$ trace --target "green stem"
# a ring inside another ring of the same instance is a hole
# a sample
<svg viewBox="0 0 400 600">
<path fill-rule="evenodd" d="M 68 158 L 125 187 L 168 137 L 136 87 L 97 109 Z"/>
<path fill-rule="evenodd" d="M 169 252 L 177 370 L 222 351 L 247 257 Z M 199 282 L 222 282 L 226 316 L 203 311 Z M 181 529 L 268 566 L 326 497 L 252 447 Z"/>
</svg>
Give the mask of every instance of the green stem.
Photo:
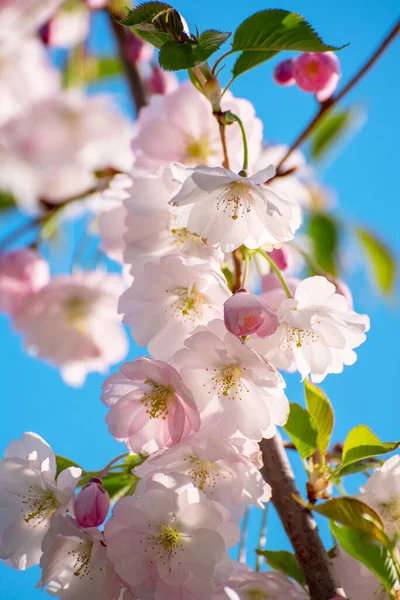
<svg viewBox="0 0 400 600">
<path fill-rule="evenodd" d="M 246 284 L 249 270 L 250 259 L 248 255 L 246 254 L 244 258 L 244 267 L 242 275 L 241 287 L 244 288 Z"/>
<path fill-rule="evenodd" d="M 265 549 L 266 541 L 267 526 L 268 506 L 267 502 L 263 511 L 261 524 L 260 529 L 258 547 L 261 550 Z M 257 554 L 255 570 L 256 572 L 260 571 L 261 563 L 262 559 L 261 555 Z"/>
<path fill-rule="evenodd" d="M 102 478 L 106 475 L 111 466 L 115 463 L 129 455 L 129 452 L 122 454 L 112 460 L 102 469 L 97 476 L 97 477 L 101 479 Z"/>
<path fill-rule="evenodd" d="M 237 122 L 240 128 L 242 136 L 243 144 L 243 150 L 244 154 L 243 161 L 243 170 L 245 173 L 248 167 L 248 145 L 247 138 L 244 126 L 242 120 L 235 114 L 230 111 L 227 111 L 227 117 L 232 120 Z"/>
<path fill-rule="evenodd" d="M 293 297 L 285 280 L 284 279 L 280 270 L 270 256 L 263 249 L 259 248 L 258 247 L 257 252 L 265 258 L 269 263 L 272 269 L 275 273 L 280 281 L 281 284 L 286 294 L 287 298 L 291 298 Z"/>
<path fill-rule="evenodd" d="M 212 69 L 212 74 L 215 75 L 218 65 L 227 57 L 236 52 L 238 51 L 232 49 L 230 50 L 219 57 L 215 63 Z"/>
</svg>

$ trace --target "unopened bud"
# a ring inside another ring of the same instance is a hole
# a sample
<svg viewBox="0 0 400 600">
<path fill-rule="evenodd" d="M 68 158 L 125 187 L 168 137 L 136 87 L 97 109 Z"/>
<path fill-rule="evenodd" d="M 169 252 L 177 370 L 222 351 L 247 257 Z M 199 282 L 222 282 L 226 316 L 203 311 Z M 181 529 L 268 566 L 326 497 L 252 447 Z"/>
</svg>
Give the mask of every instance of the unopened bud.
<svg viewBox="0 0 400 600">
<path fill-rule="evenodd" d="M 95 477 L 89 480 L 89 481 L 78 494 L 75 500 L 75 516 L 78 523 L 81 527 L 96 527 L 102 524 L 106 518 L 110 507 L 110 500 L 109 495 L 103 486 L 101 479 Z"/>
<path fill-rule="evenodd" d="M 153 65 L 151 75 L 146 80 L 147 89 L 149 94 L 159 94 L 164 95 L 173 91 L 178 88 L 178 80 L 176 76 L 173 72 L 169 72 L 162 69 L 157 65 Z"/>
<path fill-rule="evenodd" d="M 133 62 L 141 62 L 139 63 L 149 62 L 153 58 L 154 52 L 154 48 L 148 43 L 143 40 L 138 36 L 134 34 L 129 32 L 124 43 L 125 45 L 125 54 L 128 59 Z"/>
<path fill-rule="evenodd" d="M 213 111 L 219 111 L 221 102 L 222 92 L 221 86 L 217 78 L 213 77 L 207 81 L 203 86 L 203 92 L 205 96 L 209 101 L 212 105 Z"/>
<path fill-rule="evenodd" d="M 267 253 L 271 258 L 277 267 L 282 271 L 286 270 L 289 266 L 290 262 L 290 258 L 288 250 L 284 246 L 279 249 L 274 249 Z"/>
<path fill-rule="evenodd" d="M 294 84 L 295 80 L 293 72 L 294 68 L 294 59 L 289 59 L 281 62 L 275 67 L 273 74 L 273 78 L 275 82 L 279 85 L 284 86 L 289 86 Z"/>
<path fill-rule="evenodd" d="M 259 337 L 265 338 L 273 334 L 276 330 L 278 326 L 278 318 L 275 313 L 262 298 L 254 294 L 250 294 L 244 289 L 240 289 L 230 298 L 224 303 L 224 320 L 227 330 L 234 335 L 241 337 L 255 334 Z"/>
<path fill-rule="evenodd" d="M 333 52 L 322 53 L 306 52 L 295 59 L 294 66 L 294 77 L 299 88 L 306 92 L 315 93 L 320 102 L 327 100 L 332 94 L 336 88 L 340 77 L 340 70 L 339 61 Z"/>
</svg>

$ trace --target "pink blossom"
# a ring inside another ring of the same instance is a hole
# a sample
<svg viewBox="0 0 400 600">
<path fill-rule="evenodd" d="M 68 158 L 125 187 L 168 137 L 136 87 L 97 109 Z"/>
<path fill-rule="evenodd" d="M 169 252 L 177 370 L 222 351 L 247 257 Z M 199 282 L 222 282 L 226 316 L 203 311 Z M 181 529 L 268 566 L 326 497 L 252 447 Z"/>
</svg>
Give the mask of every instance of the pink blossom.
<svg viewBox="0 0 400 600">
<path fill-rule="evenodd" d="M 107 545 L 107 553 L 120 577 L 131 587 L 133 592 L 140 598 L 178 598 L 182 600 L 211 597 L 210 588 L 207 595 L 193 596 L 193 588 L 186 589 L 191 577 L 198 579 L 201 585 L 209 586 L 217 568 L 225 561 L 227 548 L 235 544 L 238 538 L 238 526 L 228 520 L 227 510 L 208 499 L 189 483 L 175 487 L 158 484 L 148 490 L 139 497 L 125 497 L 118 501 L 114 507 L 112 517 L 105 525 L 105 537 Z M 171 590 L 174 594 L 154 593 L 161 588 L 165 586 L 176 588 Z"/>
<path fill-rule="evenodd" d="M 36 251 L 28 249 L 22 249 L 0 254 L 0 310 L 13 316 L 16 314 L 28 296 L 36 292 L 49 282 L 49 265 Z"/>
<path fill-rule="evenodd" d="M 57 276 L 32 296 L 28 297 L 16 316 L 14 322 L 17 330 L 23 334 L 26 346 L 31 354 L 48 361 L 61 369 L 62 377 L 71 385 L 82 385 L 87 373 L 94 371 L 105 372 L 109 366 L 123 359 L 127 351 L 127 339 L 117 312 L 117 300 L 124 286 L 120 276 L 108 274 L 102 271 L 91 271 Z"/>
<path fill-rule="evenodd" d="M 145 357 L 141 357 L 132 362 L 125 363 L 118 373 L 111 375 L 103 384 L 102 401 L 111 409 L 106 418 L 110 433 L 119 440 L 123 440 L 133 452 L 151 453 L 159 449 L 173 446 L 186 436 L 199 430 L 200 424 L 199 413 L 191 392 L 185 387 L 179 374 L 173 367 L 164 362 Z"/>
<path fill-rule="evenodd" d="M 340 69 L 339 62 L 335 54 L 331 52 L 324 53 L 306 52 L 295 59 L 294 66 L 294 76 L 297 84 L 302 90 L 307 92 L 316 93 L 317 100 L 321 102 L 327 100 L 332 94 L 336 88 L 340 77 Z"/>
<path fill-rule="evenodd" d="M 288 59 L 279 63 L 275 68 L 273 74 L 274 81 L 279 85 L 284 86 L 289 86 L 295 84 L 294 71 L 294 59 Z"/>
<path fill-rule="evenodd" d="M 217 595 L 215 599 L 229 598 L 229 600 L 250 600 L 253 598 L 270 598 L 276 600 L 308 600 L 309 596 L 299 584 L 281 573 L 268 571 L 260 572 L 255 572 L 248 568 L 247 565 L 236 563 L 234 572 L 229 581 L 224 591 Z"/>
<path fill-rule="evenodd" d="M 87 6 L 90 10 L 100 10 L 104 8 L 108 5 L 109 0 L 84 0 Z"/>
<path fill-rule="evenodd" d="M 136 166 L 145 167 L 158 167 L 173 162 L 177 162 L 190 165 L 221 165 L 223 160 L 218 124 L 210 109 L 210 105 L 206 98 L 188 81 L 180 84 L 176 90 L 163 96 L 159 95 L 152 96 L 148 105 L 141 110 L 136 124 L 136 134 L 132 144 L 136 157 Z M 250 162 L 254 161 L 260 152 L 262 137 L 262 123 L 255 115 L 254 107 L 247 100 L 234 98 L 229 91 L 223 97 L 222 110 L 231 110 L 241 118 L 244 123 L 249 145 Z M 239 126 L 235 123 L 226 128 L 227 142 L 229 149 L 231 168 L 240 170 L 243 159 L 243 151 L 242 138 Z"/>
<path fill-rule="evenodd" d="M 101 479 L 95 477 L 90 479 L 88 483 L 84 485 L 75 500 L 75 517 L 78 523 L 82 527 L 97 527 L 103 523 L 107 516 L 110 504 L 110 498 L 102 483 Z"/>
<path fill-rule="evenodd" d="M 274 249 L 268 253 L 271 258 L 279 269 L 282 271 L 286 270 L 289 267 L 290 255 L 285 246 L 278 249 Z"/>
<path fill-rule="evenodd" d="M 237 336 L 246 336 L 254 334 L 260 337 L 266 337 L 273 334 L 276 330 L 278 326 L 278 319 L 275 313 L 260 296 L 250 294 L 244 289 L 240 289 L 230 298 L 224 303 L 224 317 L 225 325 L 229 332 Z"/>
<path fill-rule="evenodd" d="M 140 37 L 128 31 L 128 33 L 125 42 L 125 52 L 130 61 L 135 62 L 144 63 L 149 62 L 153 58 L 154 52 L 154 47 L 150 44 L 141 39 Z"/>
<path fill-rule="evenodd" d="M 151 71 L 151 75 L 145 80 L 148 91 L 151 94 L 159 94 L 164 95 L 171 92 L 175 91 L 178 87 L 179 83 L 175 73 L 163 70 L 157 65 L 152 65 Z"/>
<path fill-rule="evenodd" d="M 40 33 L 42 39 L 45 44 L 50 47 L 70 49 L 82 42 L 88 37 L 90 26 L 90 12 L 82 5 L 78 4 L 72 9 L 64 9 L 61 7 L 49 21 L 41 28 Z"/>
<path fill-rule="evenodd" d="M 32 36 L 55 12 L 64 0 L 2 0 L 0 3 L 0 48 L 15 48 L 26 43 L 27 36 Z"/>
<path fill-rule="evenodd" d="M 101 195 L 101 200 L 102 208 L 98 220 L 98 234 L 101 240 L 101 244 L 102 248 L 108 257 L 120 263 L 124 262 L 122 258 L 124 247 L 124 242 L 123 238 L 126 230 L 125 221 L 127 216 L 127 212 L 122 201 L 130 196 L 129 190 L 133 182 L 132 178 L 128 175 L 120 173 L 114 176 L 106 189 Z"/>
</svg>

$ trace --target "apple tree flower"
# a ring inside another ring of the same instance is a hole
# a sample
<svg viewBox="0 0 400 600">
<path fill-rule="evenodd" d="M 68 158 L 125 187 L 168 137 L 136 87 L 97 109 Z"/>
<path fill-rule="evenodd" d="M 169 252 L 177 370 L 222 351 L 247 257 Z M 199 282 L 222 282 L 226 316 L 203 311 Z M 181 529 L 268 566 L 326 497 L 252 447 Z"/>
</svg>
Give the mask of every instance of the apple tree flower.
<svg viewBox="0 0 400 600">
<path fill-rule="evenodd" d="M 74 490 L 81 474 L 81 468 L 70 467 L 62 471 L 56 479 L 56 458 L 50 446 L 37 434 L 28 432 L 23 434 L 20 440 L 13 440 L 5 451 L 5 458 L 0 461 L 0 507 L 2 517 L 0 527 L 0 558 L 16 569 L 24 570 L 38 563 L 42 553 L 41 546 L 43 538 L 49 527 L 53 514 L 59 510 L 66 510 L 74 495 Z"/>
</svg>

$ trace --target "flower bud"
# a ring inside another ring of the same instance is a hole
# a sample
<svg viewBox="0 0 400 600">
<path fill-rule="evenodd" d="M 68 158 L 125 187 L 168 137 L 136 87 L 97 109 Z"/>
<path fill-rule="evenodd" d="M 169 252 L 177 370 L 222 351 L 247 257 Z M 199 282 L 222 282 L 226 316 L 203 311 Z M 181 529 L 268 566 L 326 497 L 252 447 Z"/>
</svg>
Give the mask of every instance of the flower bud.
<svg viewBox="0 0 400 600">
<path fill-rule="evenodd" d="M 203 92 L 205 96 L 211 104 L 214 111 L 220 111 L 222 92 L 221 86 L 217 78 L 213 77 L 207 81 L 203 86 Z"/>
<path fill-rule="evenodd" d="M 125 41 L 125 53 L 129 60 L 133 62 L 138 62 L 142 63 L 150 61 L 153 57 L 154 53 L 154 49 L 151 45 L 132 33 L 129 32 Z"/>
<path fill-rule="evenodd" d="M 307 52 L 300 55 L 295 61 L 293 70 L 296 83 L 300 89 L 307 92 L 316 93 L 317 98 L 320 102 L 324 101 L 330 97 L 336 88 L 340 77 L 340 71 L 339 62 L 336 56 L 332 52 L 322 53 Z"/>
<path fill-rule="evenodd" d="M 146 80 L 147 89 L 149 94 L 160 94 L 164 95 L 173 91 L 178 88 L 178 82 L 177 78 L 175 74 L 171 72 L 165 71 L 157 65 L 153 65 L 151 75 Z"/>
<path fill-rule="evenodd" d="M 265 338 L 273 334 L 276 330 L 278 326 L 278 318 L 275 313 L 262 298 L 254 294 L 250 294 L 244 289 L 240 289 L 230 298 L 224 303 L 224 319 L 227 330 L 231 333 L 239 337 L 255 334 L 259 337 Z"/>
<path fill-rule="evenodd" d="M 48 264 L 36 251 L 29 249 L 22 249 L 0 254 L 0 311 L 4 312 L 13 316 L 21 307 L 27 296 L 34 293 L 49 282 L 49 268 Z"/>
<path fill-rule="evenodd" d="M 103 486 L 101 479 L 94 477 L 84 486 L 75 499 L 75 516 L 78 523 L 81 527 L 97 527 L 103 523 L 107 516 L 110 504 L 110 500 L 109 495 Z"/>
<path fill-rule="evenodd" d="M 279 270 L 283 271 L 287 269 L 289 265 L 290 261 L 290 256 L 288 251 L 284 246 L 279 249 L 274 249 L 267 253 L 271 258 L 279 269 Z"/>
<path fill-rule="evenodd" d="M 109 1 L 110 0 L 85 0 L 86 6 L 91 10 L 100 10 L 104 8 L 108 5 Z"/>
<path fill-rule="evenodd" d="M 295 79 L 293 74 L 294 66 L 294 59 L 289 59 L 281 62 L 275 67 L 273 74 L 273 78 L 275 82 L 279 85 L 284 86 L 289 86 L 295 84 Z"/>
</svg>

